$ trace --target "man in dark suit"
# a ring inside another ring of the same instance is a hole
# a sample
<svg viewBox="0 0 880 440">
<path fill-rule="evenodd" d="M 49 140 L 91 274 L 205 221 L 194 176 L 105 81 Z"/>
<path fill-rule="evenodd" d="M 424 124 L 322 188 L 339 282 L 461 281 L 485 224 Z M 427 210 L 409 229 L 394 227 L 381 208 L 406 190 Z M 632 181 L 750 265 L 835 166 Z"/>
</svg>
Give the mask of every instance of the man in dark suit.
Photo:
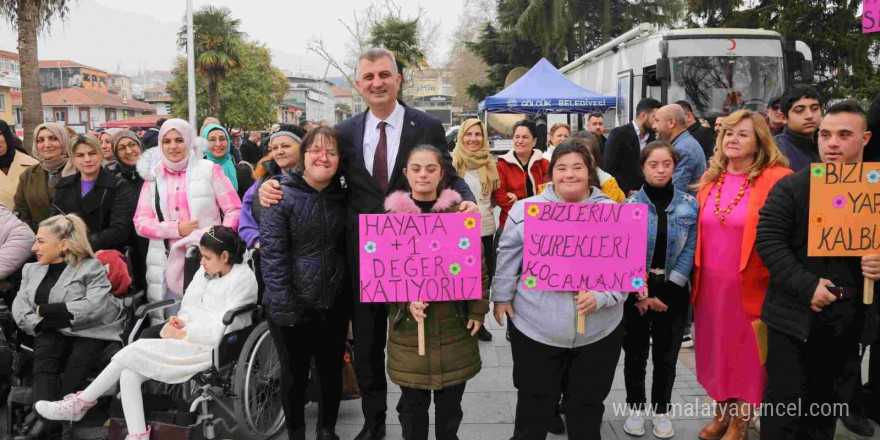
<svg viewBox="0 0 880 440">
<path fill-rule="evenodd" d="M 654 135 L 652 129 L 654 112 L 663 106 L 658 100 L 651 98 L 644 98 L 636 105 L 636 118 L 630 123 L 614 128 L 610 133 L 607 140 L 605 153 L 603 161 L 603 170 L 614 176 L 624 193 L 630 195 L 639 190 L 644 183 L 644 177 L 638 167 L 640 153 L 646 144 L 654 140 Z"/>
<path fill-rule="evenodd" d="M 446 159 L 445 169 L 451 188 L 460 194 L 465 201 L 459 206 L 462 211 L 479 212 L 473 195 L 454 169 L 446 146 L 445 133 L 441 122 L 430 115 L 403 105 L 397 99 L 402 77 L 398 71 L 394 55 L 385 49 L 373 48 L 361 54 L 358 64 L 356 86 L 369 106 L 368 110 L 344 121 L 335 127 L 339 132 L 339 145 L 342 155 L 341 169 L 349 192 L 347 215 L 348 260 L 354 283 L 355 300 L 353 321 L 355 364 L 362 397 L 361 402 L 366 424 L 354 440 L 375 440 L 385 437 L 386 400 L 387 388 L 384 353 L 387 337 L 388 308 L 386 304 L 359 303 L 359 243 L 358 214 L 384 212 L 384 201 L 387 195 L 400 190 L 408 190 L 408 183 L 403 173 L 411 149 L 419 145 L 428 144 L 438 148 Z M 270 179 L 260 189 L 261 202 L 265 205 L 281 198 L 278 183 Z M 318 439 L 334 439 L 330 436 L 322 437 L 320 431 Z"/>
<path fill-rule="evenodd" d="M 703 126 L 695 117 L 692 106 L 686 100 L 681 100 L 674 103 L 682 107 L 686 115 L 687 130 L 699 143 L 704 153 L 707 163 L 714 153 L 714 151 L 717 135 L 713 128 Z"/>
<path fill-rule="evenodd" d="M 588 115 L 587 120 L 587 130 L 597 136 L 599 143 L 600 152 L 603 160 L 606 149 L 606 137 L 604 134 L 605 129 L 604 116 L 602 112 L 593 112 Z M 602 167 L 602 164 L 598 164 L 599 167 Z"/>
</svg>

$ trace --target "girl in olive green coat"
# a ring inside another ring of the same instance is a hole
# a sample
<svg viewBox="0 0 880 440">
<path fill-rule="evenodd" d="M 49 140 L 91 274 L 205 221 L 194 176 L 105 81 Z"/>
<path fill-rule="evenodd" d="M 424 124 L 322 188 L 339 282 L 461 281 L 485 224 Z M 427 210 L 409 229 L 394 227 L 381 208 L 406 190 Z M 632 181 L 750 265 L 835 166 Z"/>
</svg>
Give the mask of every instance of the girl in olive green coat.
<svg viewBox="0 0 880 440">
<path fill-rule="evenodd" d="M 467 381 L 481 370 L 481 362 L 477 340 L 474 336 L 481 327 L 488 309 L 488 274 L 483 261 L 482 280 L 483 300 L 450 302 L 432 302 L 391 303 L 389 316 L 391 327 L 388 344 L 388 372 L 392 381 L 401 386 L 402 394 L 397 407 L 404 437 L 409 440 L 426 440 L 428 436 L 428 411 L 433 393 L 435 408 L 435 430 L 437 440 L 457 439 L 457 432 L 463 416 L 461 402 Z M 401 191 L 392 194 L 385 200 L 385 209 L 390 213 L 407 214 L 457 212 L 462 197 L 454 191 L 442 188 L 441 182 L 444 178 L 442 154 L 434 147 L 422 146 L 411 150 L 404 173 L 409 181 L 411 193 Z M 418 324 L 423 320 L 425 324 L 426 356 L 418 356 Z"/>
</svg>

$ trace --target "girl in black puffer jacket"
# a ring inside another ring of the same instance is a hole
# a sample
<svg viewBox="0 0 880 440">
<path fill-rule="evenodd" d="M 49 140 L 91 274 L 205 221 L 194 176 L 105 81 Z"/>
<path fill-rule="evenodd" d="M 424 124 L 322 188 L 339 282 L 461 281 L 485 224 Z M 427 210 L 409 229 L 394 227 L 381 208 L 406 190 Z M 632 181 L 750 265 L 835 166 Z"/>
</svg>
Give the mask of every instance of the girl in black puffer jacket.
<svg viewBox="0 0 880 440">
<path fill-rule="evenodd" d="M 335 427 L 342 388 L 341 375 L 345 340 L 352 307 L 351 285 L 345 262 L 345 199 L 338 177 L 340 158 L 336 131 L 328 127 L 320 127 L 310 131 L 302 141 L 298 169 L 281 175 L 279 179 L 284 196 L 279 204 L 262 210 L 260 223 L 261 270 L 265 285 L 263 304 L 267 309 L 271 333 L 281 358 L 282 372 L 282 399 L 290 440 L 305 439 L 305 429 L 303 401 L 308 381 L 310 357 L 315 356 L 321 391 L 321 414 L 317 428 L 317 440 L 336 440 Z"/>
</svg>

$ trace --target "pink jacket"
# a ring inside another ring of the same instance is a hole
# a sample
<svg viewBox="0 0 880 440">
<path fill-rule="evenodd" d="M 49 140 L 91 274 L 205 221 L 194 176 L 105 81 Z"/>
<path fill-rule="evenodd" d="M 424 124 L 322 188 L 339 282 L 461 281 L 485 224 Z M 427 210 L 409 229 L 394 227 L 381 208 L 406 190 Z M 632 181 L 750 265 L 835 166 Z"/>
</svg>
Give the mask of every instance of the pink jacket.
<svg viewBox="0 0 880 440">
<path fill-rule="evenodd" d="M 150 164 L 152 155 L 145 154 L 138 163 L 138 169 L 145 181 L 134 217 L 135 229 L 138 235 L 151 240 L 147 257 L 147 295 L 150 301 L 164 298 L 163 282 L 169 291 L 179 297 L 183 295 L 183 270 L 186 248 L 197 245 L 203 233 L 212 226 L 221 224 L 234 229 L 238 228 L 241 202 L 234 188 L 219 166 L 206 160 L 190 158 L 187 170 L 178 173 L 170 171 L 160 162 L 154 165 Z M 199 221 L 199 228 L 184 238 L 180 236 L 178 226 L 180 221 Z M 155 195 L 158 191 L 158 204 L 164 221 L 160 221 L 156 212 L 157 199 Z M 166 257 L 165 240 L 169 241 L 169 249 Z"/>
</svg>

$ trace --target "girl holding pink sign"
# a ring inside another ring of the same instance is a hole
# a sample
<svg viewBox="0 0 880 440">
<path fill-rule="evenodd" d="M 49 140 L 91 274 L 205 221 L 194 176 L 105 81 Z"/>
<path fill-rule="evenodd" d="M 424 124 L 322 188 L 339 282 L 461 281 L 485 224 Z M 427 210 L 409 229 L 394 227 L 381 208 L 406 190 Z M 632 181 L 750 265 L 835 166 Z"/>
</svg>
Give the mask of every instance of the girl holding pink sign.
<svg viewBox="0 0 880 440">
<path fill-rule="evenodd" d="M 525 202 L 552 203 L 614 203 L 597 187 L 598 181 L 590 152 L 582 146 L 567 142 L 555 148 L 550 165 L 551 181 L 539 195 L 515 203 L 511 209 L 499 245 L 496 271 L 492 286 L 495 320 L 504 326 L 504 315 L 508 316 L 513 363 L 513 381 L 518 391 L 514 438 L 545 439 L 557 404 L 564 391 L 564 407 L 569 439 L 599 439 L 605 399 L 610 392 L 624 334 L 622 319 L 626 292 L 587 292 L 584 296 L 562 291 L 526 290 L 522 279 Z M 577 316 L 587 315 L 583 334 L 577 332 Z"/>
<path fill-rule="evenodd" d="M 389 314 L 391 322 L 388 344 L 388 372 L 392 381 L 400 386 L 402 393 L 397 408 L 404 438 L 411 440 L 427 440 L 429 423 L 428 410 L 433 396 L 435 407 L 435 434 L 437 439 L 457 439 L 457 432 L 463 417 L 461 402 L 467 381 L 478 374 L 481 369 L 480 353 L 475 336 L 481 327 L 488 309 L 488 277 L 484 259 L 482 273 L 483 299 L 475 301 L 435 302 L 430 304 L 423 302 L 391 303 Z M 440 151 L 431 146 L 420 146 L 411 150 L 404 172 L 412 192 L 399 191 L 389 195 L 385 202 L 386 212 L 400 214 L 441 213 L 456 213 L 462 200 L 460 194 L 442 185 L 446 178 L 442 168 L 443 157 Z M 418 350 L 418 323 L 424 323 L 427 354 L 420 357 Z"/>
</svg>

